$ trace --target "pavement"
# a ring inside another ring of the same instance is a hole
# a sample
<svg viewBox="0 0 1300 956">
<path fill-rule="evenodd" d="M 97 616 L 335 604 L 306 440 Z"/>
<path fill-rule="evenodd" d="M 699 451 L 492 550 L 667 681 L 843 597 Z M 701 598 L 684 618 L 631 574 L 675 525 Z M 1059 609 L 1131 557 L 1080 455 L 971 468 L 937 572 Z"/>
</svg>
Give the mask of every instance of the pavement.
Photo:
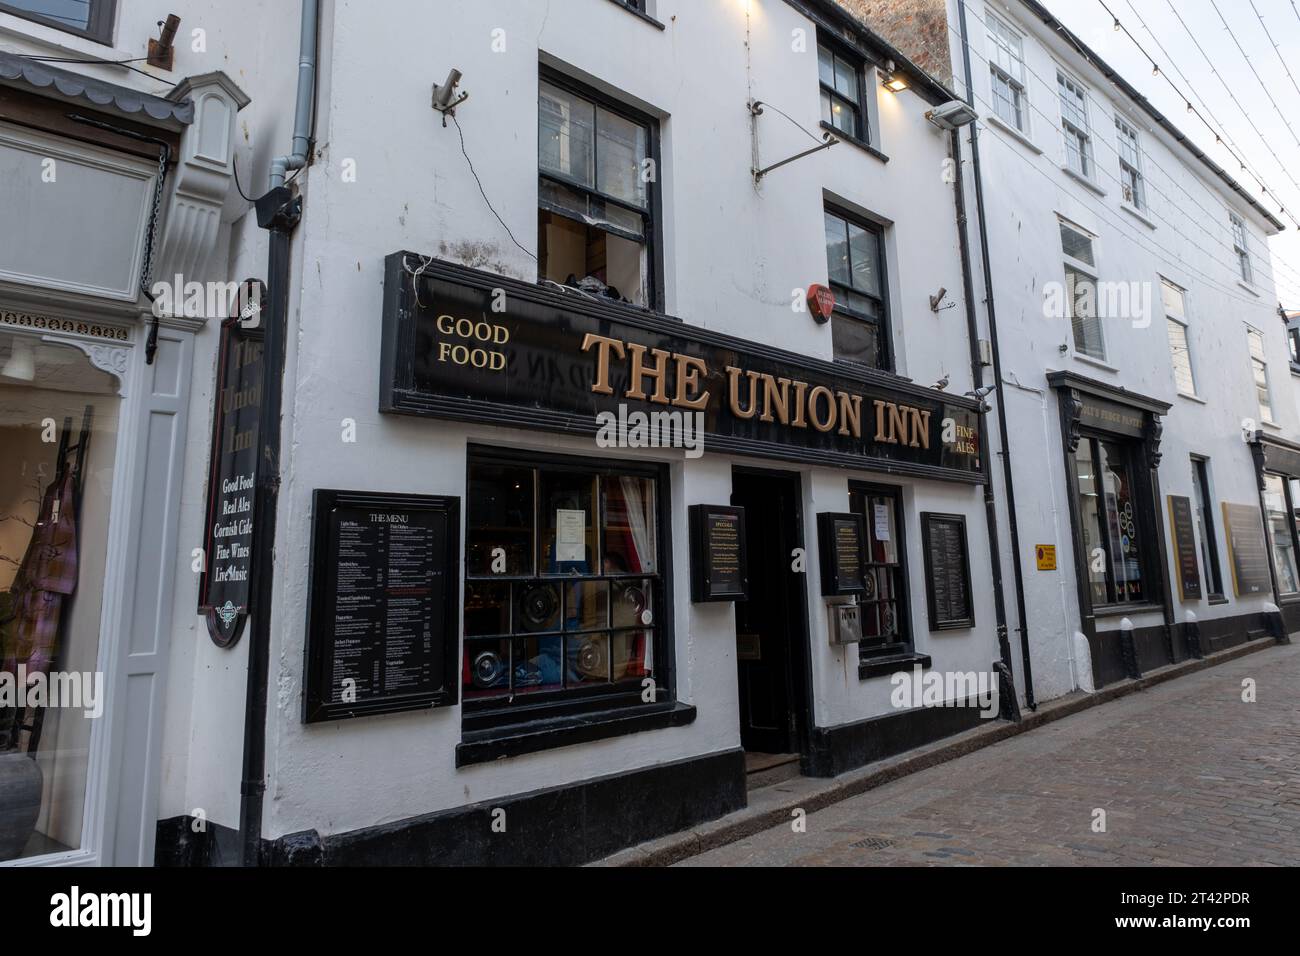
<svg viewBox="0 0 1300 956">
<path fill-rule="evenodd" d="M 676 863 L 694 866 L 1275 865 L 1300 865 L 1300 644 L 1271 646 L 1072 713 L 997 742 L 801 813 L 797 805 L 803 780 L 789 781 L 754 793 L 790 819 Z M 1253 681 L 1253 701 L 1243 699 Z"/>
</svg>

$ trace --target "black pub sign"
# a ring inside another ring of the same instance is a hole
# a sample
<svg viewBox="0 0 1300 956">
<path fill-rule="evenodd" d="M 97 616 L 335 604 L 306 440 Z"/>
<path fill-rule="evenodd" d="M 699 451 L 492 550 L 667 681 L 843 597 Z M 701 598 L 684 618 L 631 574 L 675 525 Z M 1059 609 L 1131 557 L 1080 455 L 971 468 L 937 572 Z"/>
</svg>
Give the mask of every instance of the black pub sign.
<svg viewBox="0 0 1300 956">
<path fill-rule="evenodd" d="M 819 513 L 817 517 L 822 595 L 827 596 L 846 596 L 865 593 L 865 528 L 862 516 L 852 513 Z"/>
<path fill-rule="evenodd" d="M 303 719 L 306 723 L 449 705 L 457 702 L 457 662 L 459 650 L 459 498 L 317 490 L 314 494 Z"/>
<path fill-rule="evenodd" d="M 257 473 L 258 428 L 263 371 L 263 331 L 257 315 L 264 289 L 260 283 L 245 283 L 240 298 L 241 304 L 257 294 L 257 308 L 240 310 L 222 324 L 219 350 L 217 384 L 212 433 L 200 587 L 199 612 L 204 615 L 210 637 L 218 646 L 229 647 L 238 642 L 247 619 L 253 559 L 253 523 Z"/>
<path fill-rule="evenodd" d="M 747 601 L 749 596 L 745 518 L 745 509 L 741 507 L 699 504 L 690 507 L 689 516 L 692 602 L 699 603 Z"/>
<path fill-rule="evenodd" d="M 635 448 L 643 438 L 672 447 L 734 453 L 976 483 L 985 481 L 979 454 L 980 414 L 975 400 L 942 394 L 884 373 L 832 363 L 717 333 L 644 310 L 483 273 L 403 252 L 386 260 L 380 411 L 613 438 L 617 447 Z"/>
</svg>

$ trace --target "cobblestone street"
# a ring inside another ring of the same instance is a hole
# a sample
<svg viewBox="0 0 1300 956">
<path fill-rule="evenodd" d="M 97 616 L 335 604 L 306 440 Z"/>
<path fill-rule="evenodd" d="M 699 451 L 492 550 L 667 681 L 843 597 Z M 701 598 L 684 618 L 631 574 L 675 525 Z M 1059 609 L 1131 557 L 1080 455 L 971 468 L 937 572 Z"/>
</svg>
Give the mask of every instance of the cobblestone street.
<svg viewBox="0 0 1300 956">
<path fill-rule="evenodd" d="M 1098 707 L 886 785 L 808 816 L 803 834 L 786 824 L 682 862 L 694 866 L 792 865 L 797 866 L 949 865 L 1296 865 L 1300 857 L 1300 644 L 1267 649 Z M 1257 702 L 1243 702 L 1243 680 L 1254 679 Z M 1094 813 L 1105 810 L 1105 832 L 1093 832 Z"/>
</svg>

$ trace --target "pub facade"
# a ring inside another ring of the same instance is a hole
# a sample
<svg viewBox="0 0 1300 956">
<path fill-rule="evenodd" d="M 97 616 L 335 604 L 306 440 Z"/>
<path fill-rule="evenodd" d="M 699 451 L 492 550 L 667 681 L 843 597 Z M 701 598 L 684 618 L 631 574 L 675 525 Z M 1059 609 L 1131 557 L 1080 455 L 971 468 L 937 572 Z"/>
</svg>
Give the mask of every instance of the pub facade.
<svg viewBox="0 0 1300 956">
<path fill-rule="evenodd" d="M 391 20 L 421 20 L 421 4 L 402 0 L 383 22 L 354 5 L 322 3 L 313 159 L 292 184 L 303 204 L 292 242 L 265 736 L 264 863 L 583 862 L 744 807 L 750 768 L 831 776 L 977 725 L 1017 706 L 991 527 L 982 313 L 971 293 L 953 134 L 926 114 L 956 98 L 834 3 L 761 0 L 746 4 L 583 2 L 462 4 L 433 31 L 392 31 Z M 171 701 L 177 736 L 205 740 L 162 785 L 156 858 L 163 864 L 225 864 L 238 859 L 242 725 L 228 716 L 253 640 L 238 586 L 240 562 L 213 529 L 237 529 L 246 502 L 238 454 L 215 421 L 205 483 L 205 540 L 225 561 L 180 597 L 196 615 L 187 701 Z M 900 704 L 893 674 L 970 674 L 969 693 Z M 249 383 L 220 371 L 216 409 Z M 234 259 L 238 274 L 265 274 L 253 251 Z"/>
</svg>

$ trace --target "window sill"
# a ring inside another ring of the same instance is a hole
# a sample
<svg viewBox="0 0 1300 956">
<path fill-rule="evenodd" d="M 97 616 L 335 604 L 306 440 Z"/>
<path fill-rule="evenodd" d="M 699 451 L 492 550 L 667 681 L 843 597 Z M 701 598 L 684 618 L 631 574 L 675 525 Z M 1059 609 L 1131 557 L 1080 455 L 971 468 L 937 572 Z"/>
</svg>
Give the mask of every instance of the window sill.
<svg viewBox="0 0 1300 956">
<path fill-rule="evenodd" d="M 1274 431 L 1282 432 L 1282 426 L 1275 422 L 1268 420 L 1261 420 L 1260 423 L 1264 427 Z"/>
<path fill-rule="evenodd" d="M 994 114 L 984 117 L 986 121 L 994 126 L 1000 131 L 1005 133 L 1036 155 L 1041 155 L 1044 151 L 1039 147 L 1024 133 Z"/>
<path fill-rule="evenodd" d="M 1101 359 L 1095 358 L 1079 352 L 1072 352 L 1072 358 L 1075 360 L 1096 368 L 1113 373 L 1118 374 L 1120 369 L 1108 363 Z"/>
<path fill-rule="evenodd" d="M 1260 298 L 1260 293 L 1255 287 L 1255 286 L 1238 278 L 1237 283 L 1238 286 L 1256 298 Z"/>
<path fill-rule="evenodd" d="M 923 669 L 930 669 L 932 661 L 931 656 L 910 652 L 894 653 L 875 658 L 869 658 L 859 661 L 859 679 L 864 680 L 882 676 L 887 676 L 900 672 L 908 672 L 918 665 Z"/>
<path fill-rule="evenodd" d="M 889 157 L 881 151 L 867 142 L 844 132 L 822 120 L 820 127 L 838 139 L 848 143 L 869 154 L 884 163 L 889 163 Z"/>
<path fill-rule="evenodd" d="M 1152 230 L 1157 228 L 1156 223 L 1143 212 L 1129 202 L 1121 202 L 1120 207 L 1122 210 Z"/>
<path fill-rule="evenodd" d="M 457 745 L 455 761 L 458 768 L 551 749 L 602 740 L 642 731 L 684 726 L 694 723 L 697 712 L 695 707 L 672 701 L 504 726 L 464 733 L 461 743 Z"/>
<path fill-rule="evenodd" d="M 1300 376 L 1300 365 L 1295 362 L 1290 362 L 1290 369 L 1291 373 L 1295 376 Z"/>
<path fill-rule="evenodd" d="M 1209 606 L 1216 606 L 1225 605 L 1231 603 L 1225 595 L 1217 594 L 1208 595 L 1207 602 Z"/>
<path fill-rule="evenodd" d="M 1142 603 L 1123 605 L 1104 605 L 1093 608 L 1093 616 L 1099 618 L 1110 618 L 1134 615 L 1153 612 L 1161 612 L 1164 608 L 1164 604 L 1157 602 Z"/>
<path fill-rule="evenodd" d="M 1107 194 L 1105 189 L 1088 177 L 1078 172 L 1068 165 L 1062 165 L 1061 169 L 1066 175 L 1075 180 L 1098 195 L 1103 197 Z"/>
<path fill-rule="evenodd" d="M 1197 395 L 1188 393 L 1178 392 L 1177 394 L 1179 398 L 1199 404 L 1204 405 L 1208 404 L 1206 400 Z"/>
<path fill-rule="evenodd" d="M 632 7 L 620 0 L 610 0 L 615 4 L 627 12 L 648 23 L 661 31 L 666 29 L 664 24 L 647 13 L 638 9 Z"/>
</svg>

